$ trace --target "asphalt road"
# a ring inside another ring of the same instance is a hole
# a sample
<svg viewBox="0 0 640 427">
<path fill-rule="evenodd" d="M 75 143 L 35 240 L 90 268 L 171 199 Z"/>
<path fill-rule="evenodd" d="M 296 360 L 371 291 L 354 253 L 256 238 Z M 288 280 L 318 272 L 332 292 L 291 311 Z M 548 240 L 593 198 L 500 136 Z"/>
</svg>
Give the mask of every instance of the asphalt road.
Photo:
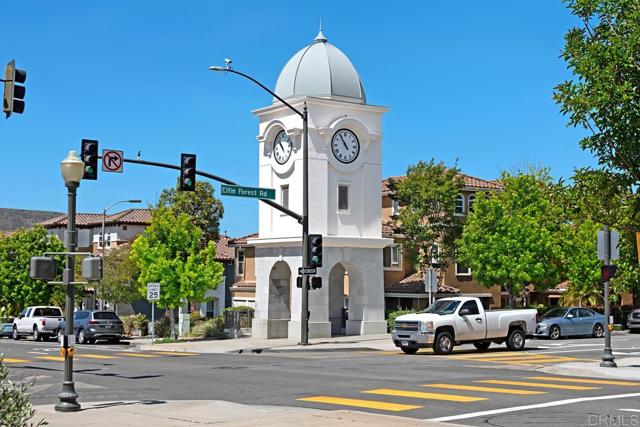
<svg viewBox="0 0 640 427">
<path fill-rule="evenodd" d="M 529 341 L 525 352 L 510 352 L 503 346 L 493 346 L 489 351 L 480 353 L 467 347 L 460 347 L 450 356 L 437 356 L 426 350 L 414 355 L 405 355 L 396 351 L 318 351 L 310 347 L 304 350 L 263 352 L 259 354 L 203 354 L 154 351 L 136 352 L 127 345 L 79 345 L 74 375 L 80 403 L 93 401 L 210 399 L 252 404 L 298 406 L 325 409 L 351 409 L 425 419 L 442 419 L 461 424 L 483 426 L 571 426 L 640 425 L 640 382 L 554 376 L 536 371 L 541 366 L 570 361 L 599 360 L 603 344 L 603 339 L 573 339 L 557 341 Z M 57 342 L 38 343 L 27 340 L 16 341 L 2 339 L 0 345 L 13 378 L 36 377 L 32 400 L 35 405 L 55 403 L 64 373 Z M 615 357 L 640 356 L 640 335 L 623 334 L 612 337 Z"/>
</svg>

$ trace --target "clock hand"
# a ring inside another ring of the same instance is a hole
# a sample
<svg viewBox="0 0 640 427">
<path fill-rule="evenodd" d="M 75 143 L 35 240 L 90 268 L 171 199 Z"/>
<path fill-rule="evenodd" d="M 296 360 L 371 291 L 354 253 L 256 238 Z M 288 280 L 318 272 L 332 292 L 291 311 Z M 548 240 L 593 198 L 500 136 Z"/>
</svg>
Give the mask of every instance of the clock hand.
<svg viewBox="0 0 640 427">
<path fill-rule="evenodd" d="M 347 150 L 349 149 L 345 141 L 342 136 L 343 135 L 339 135 L 340 139 L 342 140 L 343 144 Z"/>
</svg>

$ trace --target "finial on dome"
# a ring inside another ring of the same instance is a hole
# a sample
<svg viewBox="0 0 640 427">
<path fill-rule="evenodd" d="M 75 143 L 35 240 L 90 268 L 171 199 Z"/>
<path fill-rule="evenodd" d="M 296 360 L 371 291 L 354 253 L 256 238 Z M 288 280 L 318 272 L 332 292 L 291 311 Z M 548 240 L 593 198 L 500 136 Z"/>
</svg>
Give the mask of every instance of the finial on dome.
<svg viewBox="0 0 640 427">
<path fill-rule="evenodd" d="M 313 39 L 317 42 L 323 42 L 323 43 L 327 42 L 327 38 L 326 37 L 323 33 L 322 28 L 322 18 L 320 18 L 319 32 L 315 39 Z"/>
</svg>

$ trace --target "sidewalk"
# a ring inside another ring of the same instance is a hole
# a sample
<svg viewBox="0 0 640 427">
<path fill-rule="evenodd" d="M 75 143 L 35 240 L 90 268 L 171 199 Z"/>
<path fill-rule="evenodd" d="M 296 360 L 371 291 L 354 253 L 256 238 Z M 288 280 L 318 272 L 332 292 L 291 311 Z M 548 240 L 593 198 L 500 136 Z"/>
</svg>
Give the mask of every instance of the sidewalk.
<svg viewBox="0 0 640 427">
<path fill-rule="evenodd" d="M 310 346 L 299 346 L 295 340 L 284 339 L 260 339 L 249 337 L 243 337 L 234 339 L 220 340 L 189 341 L 167 344 L 134 343 L 135 347 L 141 350 L 155 350 L 204 353 L 254 353 L 282 351 L 311 350 L 317 351 L 342 350 L 377 350 L 392 351 L 397 349 L 393 343 L 389 334 L 379 334 L 377 335 L 355 336 L 344 336 L 329 338 L 310 339 Z"/>
<path fill-rule="evenodd" d="M 611 379 L 632 380 L 640 381 L 640 357 L 626 357 L 624 358 L 617 358 L 615 361 L 618 366 L 617 368 L 608 368 L 600 367 L 599 362 L 570 362 L 557 364 L 539 369 L 538 371 L 558 375 L 563 375 L 589 377 L 596 377 L 604 379 Z"/>
<path fill-rule="evenodd" d="M 55 412 L 53 405 L 36 407 L 36 415 L 33 420 L 46 419 L 51 427 L 112 427 L 116 425 L 120 427 L 183 427 L 206 424 L 227 427 L 261 427 L 340 426 L 359 427 L 392 426 L 397 427 L 417 427 L 456 426 L 450 424 L 384 415 L 345 410 L 329 411 L 291 407 L 246 405 L 222 401 L 128 401 L 126 402 L 109 402 L 83 403 L 82 411 L 75 413 L 63 413 Z"/>
</svg>

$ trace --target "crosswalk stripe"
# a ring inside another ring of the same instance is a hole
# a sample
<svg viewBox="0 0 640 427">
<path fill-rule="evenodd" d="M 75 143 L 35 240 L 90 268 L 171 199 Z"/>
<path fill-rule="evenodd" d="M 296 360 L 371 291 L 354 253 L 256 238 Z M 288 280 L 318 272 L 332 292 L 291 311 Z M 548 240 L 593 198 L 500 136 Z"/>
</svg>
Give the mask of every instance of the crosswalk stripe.
<svg viewBox="0 0 640 427">
<path fill-rule="evenodd" d="M 30 362 L 29 360 L 12 358 L 3 358 L 2 361 L 4 363 L 21 363 Z"/>
<path fill-rule="evenodd" d="M 499 357 L 483 358 L 482 361 L 502 361 L 524 359 L 543 359 L 547 358 L 566 357 L 564 356 L 553 356 L 529 354 L 523 354 L 519 355 L 512 355 L 508 357 Z"/>
<path fill-rule="evenodd" d="M 172 356 L 192 356 L 199 355 L 199 353 L 180 352 L 164 351 L 153 351 L 152 354 L 158 354 Z"/>
<path fill-rule="evenodd" d="M 161 357 L 158 355 L 147 354 L 141 353 L 128 352 L 125 352 L 121 353 L 115 353 L 121 356 L 133 357 L 146 358 L 154 358 Z"/>
<path fill-rule="evenodd" d="M 533 359 L 525 359 L 501 361 L 495 361 L 495 363 L 509 364 L 516 365 L 538 365 L 546 363 L 553 363 L 573 361 L 584 360 L 590 360 L 588 359 L 581 359 L 569 357 L 559 357 L 557 358 Z"/>
<path fill-rule="evenodd" d="M 480 353 L 458 354 L 454 354 L 448 357 L 455 359 L 481 359 L 488 358 L 509 357 L 513 357 L 519 355 L 531 355 L 531 353 L 515 352 L 492 352 L 488 353 Z"/>
<path fill-rule="evenodd" d="M 529 387 L 535 387 L 556 389 L 573 390 L 592 390 L 599 389 L 599 387 L 581 386 L 568 385 L 554 384 L 549 384 L 533 382 L 516 381 L 498 380 L 480 380 L 474 382 L 481 383 L 491 384 L 506 385 L 511 385 Z"/>
<path fill-rule="evenodd" d="M 538 380 L 551 381 L 566 382 L 575 383 L 598 384 L 608 385 L 631 386 L 639 386 L 640 382 L 623 381 L 609 380 L 605 380 L 582 378 L 576 378 L 556 377 L 539 376 L 535 377 L 527 377 L 527 379 Z"/>
<path fill-rule="evenodd" d="M 437 383 L 435 384 L 425 384 L 421 386 L 425 387 L 440 388 L 456 390 L 473 391 L 507 394 L 522 395 L 528 395 L 543 394 L 548 393 L 544 391 L 512 389 L 506 388 L 486 387 L 469 385 L 447 384 L 441 383 Z"/>
<path fill-rule="evenodd" d="M 65 360 L 64 357 L 58 356 L 38 356 L 37 359 L 39 359 L 51 361 L 63 361 Z"/>
<path fill-rule="evenodd" d="M 331 404 L 336 405 L 358 407 L 372 409 L 376 409 L 396 412 L 422 408 L 424 406 L 402 404 L 360 399 L 345 398 L 326 396 L 314 396 L 312 397 L 300 398 L 296 400 L 309 402 Z"/>
<path fill-rule="evenodd" d="M 424 399 L 437 400 L 461 402 L 472 402 L 484 400 L 488 400 L 488 398 L 457 395 L 450 394 L 434 393 L 415 391 L 388 389 L 378 389 L 374 390 L 363 391 L 363 393 L 383 395 Z"/>
<path fill-rule="evenodd" d="M 75 356 L 78 357 L 83 358 L 102 359 L 116 359 L 119 357 L 113 356 L 104 355 L 94 354 L 79 354 Z"/>
</svg>

